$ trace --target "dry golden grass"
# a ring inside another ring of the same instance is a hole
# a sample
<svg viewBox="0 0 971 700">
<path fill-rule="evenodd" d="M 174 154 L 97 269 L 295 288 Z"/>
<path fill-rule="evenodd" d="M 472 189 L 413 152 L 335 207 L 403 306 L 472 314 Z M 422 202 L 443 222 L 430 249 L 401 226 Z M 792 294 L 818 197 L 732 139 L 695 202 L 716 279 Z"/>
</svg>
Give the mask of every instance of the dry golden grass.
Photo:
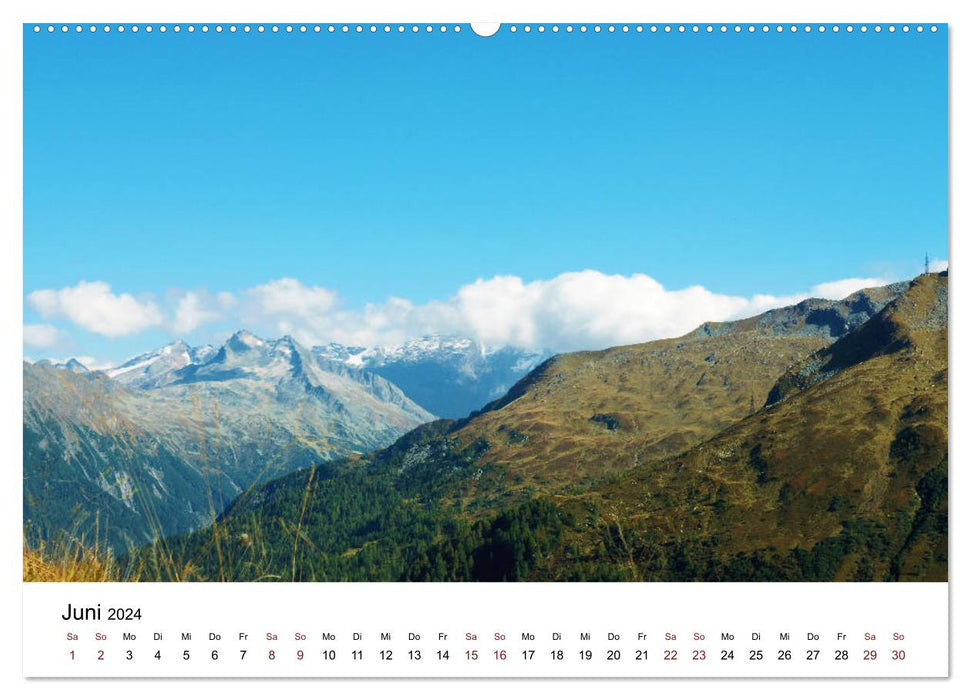
<svg viewBox="0 0 971 700">
<path fill-rule="evenodd" d="M 129 580 L 123 573 L 110 552 L 99 552 L 95 547 L 86 547 L 80 542 L 73 541 L 53 546 L 42 543 L 38 548 L 30 548 L 24 542 L 23 555 L 23 581 L 28 582 L 103 582 Z"/>
<path fill-rule="evenodd" d="M 139 564 L 126 566 L 116 559 L 111 550 L 104 547 L 88 546 L 76 539 L 69 539 L 59 543 L 43 542 L 38 547 L 23 546 L 23 582 L 125 582 L 165 580 L 178 581 L 201 581 L 195 563 L 174 555 L 161 543 L 157 542 L 147 554 L 137 560 Z"/>
</svg>

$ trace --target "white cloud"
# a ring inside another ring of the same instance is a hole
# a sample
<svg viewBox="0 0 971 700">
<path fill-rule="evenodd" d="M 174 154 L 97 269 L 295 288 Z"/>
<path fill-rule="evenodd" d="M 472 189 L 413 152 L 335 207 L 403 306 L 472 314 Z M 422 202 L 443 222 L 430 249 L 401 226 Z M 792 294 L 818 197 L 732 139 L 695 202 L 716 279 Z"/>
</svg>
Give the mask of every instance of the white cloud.
<svg viewBox="0 0 971 700">
<path fill-rule="evenodd" d="M 23 341 L 25 345 L 40 348 L 46 348 L 54 346 L 60 343 L 65 338 L 66 334 L 56 327 L 50 324 L 25 324 L 23 328 Z"/>
<path fill-rule="evenodd" d="M 889 281 L 879 278 L 849 278 L 842 280 L 818 284 L 810 289 L 810 296 L 820 298 L 837 300 L 842 299 L 858 290 L 887 285 Z"/>
<path fill-rule="evenodd" d="M 287 316 L 306 319 L 312 319 L 331 311 L 337 306 L 337 296 L 336 292 L 317 286 L 307 286 L 292 278 L 281 278 L 246 290 L 246 295 L 251 303 L 253 311 L 270 317 L 277 316 Z"/>
<path fill-rule="evenodd" d="M 392 338 L 403 340 L 409 336 L 403 335 L 412 325 L 410 318 L 415 309 L 411 301 L 392 297 L 382 304 L 368 304 L 361 310 L 348 311 L 340 308 L 338 292 L 319 286 L 308 286 L 293 278 L 281 278 L 243 291 L 239 296 L 237 315 L 241 326 L 262 329 L 272 334 L 291 334 L 303 343 L 312 344 L 335 341 L 351 345 L 371 345 L 381 339 Z"/>
<path fill-rule="evenodd" d="M 116 363 L 106 362 L 98 359 L 94 357 L 85 355 L 73 358 L 90 370 L 98 370 L 107 369 L 113 366 Z"/>
<path fill-rule="evenodd" d="M 509 344 L 533 347 L 548 347 L 558 350 L 591 349 L 682 335 L 705 322 L 743 318 L 776 307 L 795 303 L 810 296 L 841 298 L 861 288 L 886 283 L 875 279 L 844 280 L 817 285 L 808 292 L 784 296 L 756 295 L 750 298 L 719 294 L 698 285 L 671 291 L 647 275 L 609 275 L 593 270 L 560 274 L 552 279 L 525 283 L 517 277 L 498 277 L 464 286 L 458 293 L 454 302 L 473 336 L 487 344 Z"/>
<path fill-rule="evenodd" d="M 671 291 L 646 274 L 610 275 L 594 270 L 563 273 L 551 279 L 528 281 L 508 275 L 476 280 L 459 288 L 452 297 L 420 304 L 396 296 L 355 309 L 343 308 L 336 290 L 305 284 L 293 278 L 281 278 L 234 293 L 193 291 L 170 295 L 165 313 L 147 296 L 140 301 L 129 294 L 112 294 L 107 284 L 82 282 L 75 287 L 32 292 L 27 302 L 44 317 L 66 317 L 83 328 L 114 337 L 154 327 L 167 328 L 179 335 L 202 329 L 215 322 L 273 337 L 289 333 L 308 346 L 330 342 L 367 346 L 393 344 L 424 335 L 436 334 L 468 336 L 486 345 L 508 345 L 564 351 L 601 348 L 681 335 L 705 322 L 730 320 L 758 314 L 768 309 L 793 304 L 808 297 L 842 298 L 859 289 L 887 283 L 878 278 L 854 278 L 821 283 L 804 292 L 785 295 L 758 294 L 748 297 L 720 294 L 697 285 Z"/>
<path fill-rule="evenodd" d="M 932 259 L 929 264 L 929 272 L 941 272 L 948 269 L 948 259 L 938 259 Z"/>
<path fill-rule="evenodd" d="M 65 287 L 59 290 L 38 290 L 30 293 L 27 298 L 27 304 L 44 318 L 63 318 L 86 330 L 114 338 L 137 333 L 146 329 L 162 325 L 166 317 L 152 300 L 140 301 L 130 294 L 113 294 L 108 284 L 101 281 L 90 282 L 82 281 L 73 287 Z"/>
<path fill-rule="evenodd" d="M 191 291 L 185 293 L 181 298 L 178 303 L 172 325 L 174 332 L 179 335 L 188 333 L 203 325 L 219 320 L 223 317 L 222 309 L 232 305 L 233 295 L 225 293 L 214 299 L 204 292 L 195 292 Z"/>
</svg>

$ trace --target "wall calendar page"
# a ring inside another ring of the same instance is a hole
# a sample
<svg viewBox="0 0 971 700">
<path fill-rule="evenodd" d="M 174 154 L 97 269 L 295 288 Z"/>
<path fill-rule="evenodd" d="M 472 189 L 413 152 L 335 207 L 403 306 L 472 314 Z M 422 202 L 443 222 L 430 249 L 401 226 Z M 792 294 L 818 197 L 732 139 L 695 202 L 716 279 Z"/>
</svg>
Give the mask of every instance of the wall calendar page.
<svg viewBox="0 0 971 700">
<path fill-rule="evenodd" d="M 22 674 L 30 689 L 108 679 L 609 679 L 941 679 L 953 672 L 949 612 L 949 266 L 949 23 L 915 9 L 902 21 L 678 21 L 539 21 L 402 21 L 277 18 L 265 7 L 264 21 L 236 21 L 231 12 L 154 21 L 41 13 L 18 24 L 22 50 Z"/>
</svg>

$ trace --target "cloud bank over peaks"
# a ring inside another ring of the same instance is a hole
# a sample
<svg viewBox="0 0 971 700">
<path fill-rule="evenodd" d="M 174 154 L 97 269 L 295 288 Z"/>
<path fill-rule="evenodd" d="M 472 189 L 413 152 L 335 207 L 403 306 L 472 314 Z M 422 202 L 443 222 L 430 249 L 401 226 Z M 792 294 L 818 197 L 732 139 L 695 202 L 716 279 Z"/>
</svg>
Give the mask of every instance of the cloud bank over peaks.
<svg viewBox="0 0 971 700">
<path fill-rule="evenodd" d="M 808 290 L 785 295 L 757 294 L 749 297 L 721 294 L 698 285 L 671 291 L 646 274 L 621 275 L 587 270 L 559 274 L 551 279 L 528 281 L 514 275 L 501 275 L 464 284 L 452 297 L 419 304 L 395 296 L 354 309 L 343 307 L 338 290 L 305 284 L 294 278 L 280 278 L 242 290 L 211 292 L 201 289 L 170 294 L 164 303 L 147 294 L 114 293 L 106 282 L 79 282 L 76 286 L 30 292 L 26 305 L 45 320 L 64 320 L 83 330 L 116 338 L 158 328 L 178 336 L 195 333 L 210 340 L 227 329 L 247 328 L 270 337 L 288 334 L 307 345 L 335 342 L 356 346 L 394 345 L 416 337 L 436 334 L 469 337 L 484 345 L 550 349 L 556 352 L 609 347 L 683 335 L 704 322 L 738 319 L 811 297 L 840 299 L 857 290 L 889 283 L 881 278 L 852 278 L 820 283 Z M 50 348 L 63 339 L 65 331 L 48 323 L 25 325 L 25 345 Z"/>
</svg>

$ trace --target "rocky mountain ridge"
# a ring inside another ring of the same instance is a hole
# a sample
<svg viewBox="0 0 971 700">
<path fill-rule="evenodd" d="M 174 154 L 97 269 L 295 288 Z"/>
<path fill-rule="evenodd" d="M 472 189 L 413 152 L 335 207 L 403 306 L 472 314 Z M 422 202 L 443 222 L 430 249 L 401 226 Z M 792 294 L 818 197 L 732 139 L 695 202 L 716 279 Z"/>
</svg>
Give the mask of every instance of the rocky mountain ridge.
<svg viewBox="0 0 971 700">
<path fill-rule="evenodd" d="M 88 533 L 97 517 L 111 541 L 119 542 L 129 535 L 134 542 L 201 525 L 216 515 L 232 497 L 253 484 L 310 464 L 383 447 L 410 429 L 434 418 L 389 382 L 369 372 L 330 365 L 290 338 L 268 342 L 241 330 L 219 348 L 192 348 L 177 342 L 105 372 L 91 372 L 71 364 L 24 363 L 25 516 L 42 532 L 76 529 Z"/>
</svg>

